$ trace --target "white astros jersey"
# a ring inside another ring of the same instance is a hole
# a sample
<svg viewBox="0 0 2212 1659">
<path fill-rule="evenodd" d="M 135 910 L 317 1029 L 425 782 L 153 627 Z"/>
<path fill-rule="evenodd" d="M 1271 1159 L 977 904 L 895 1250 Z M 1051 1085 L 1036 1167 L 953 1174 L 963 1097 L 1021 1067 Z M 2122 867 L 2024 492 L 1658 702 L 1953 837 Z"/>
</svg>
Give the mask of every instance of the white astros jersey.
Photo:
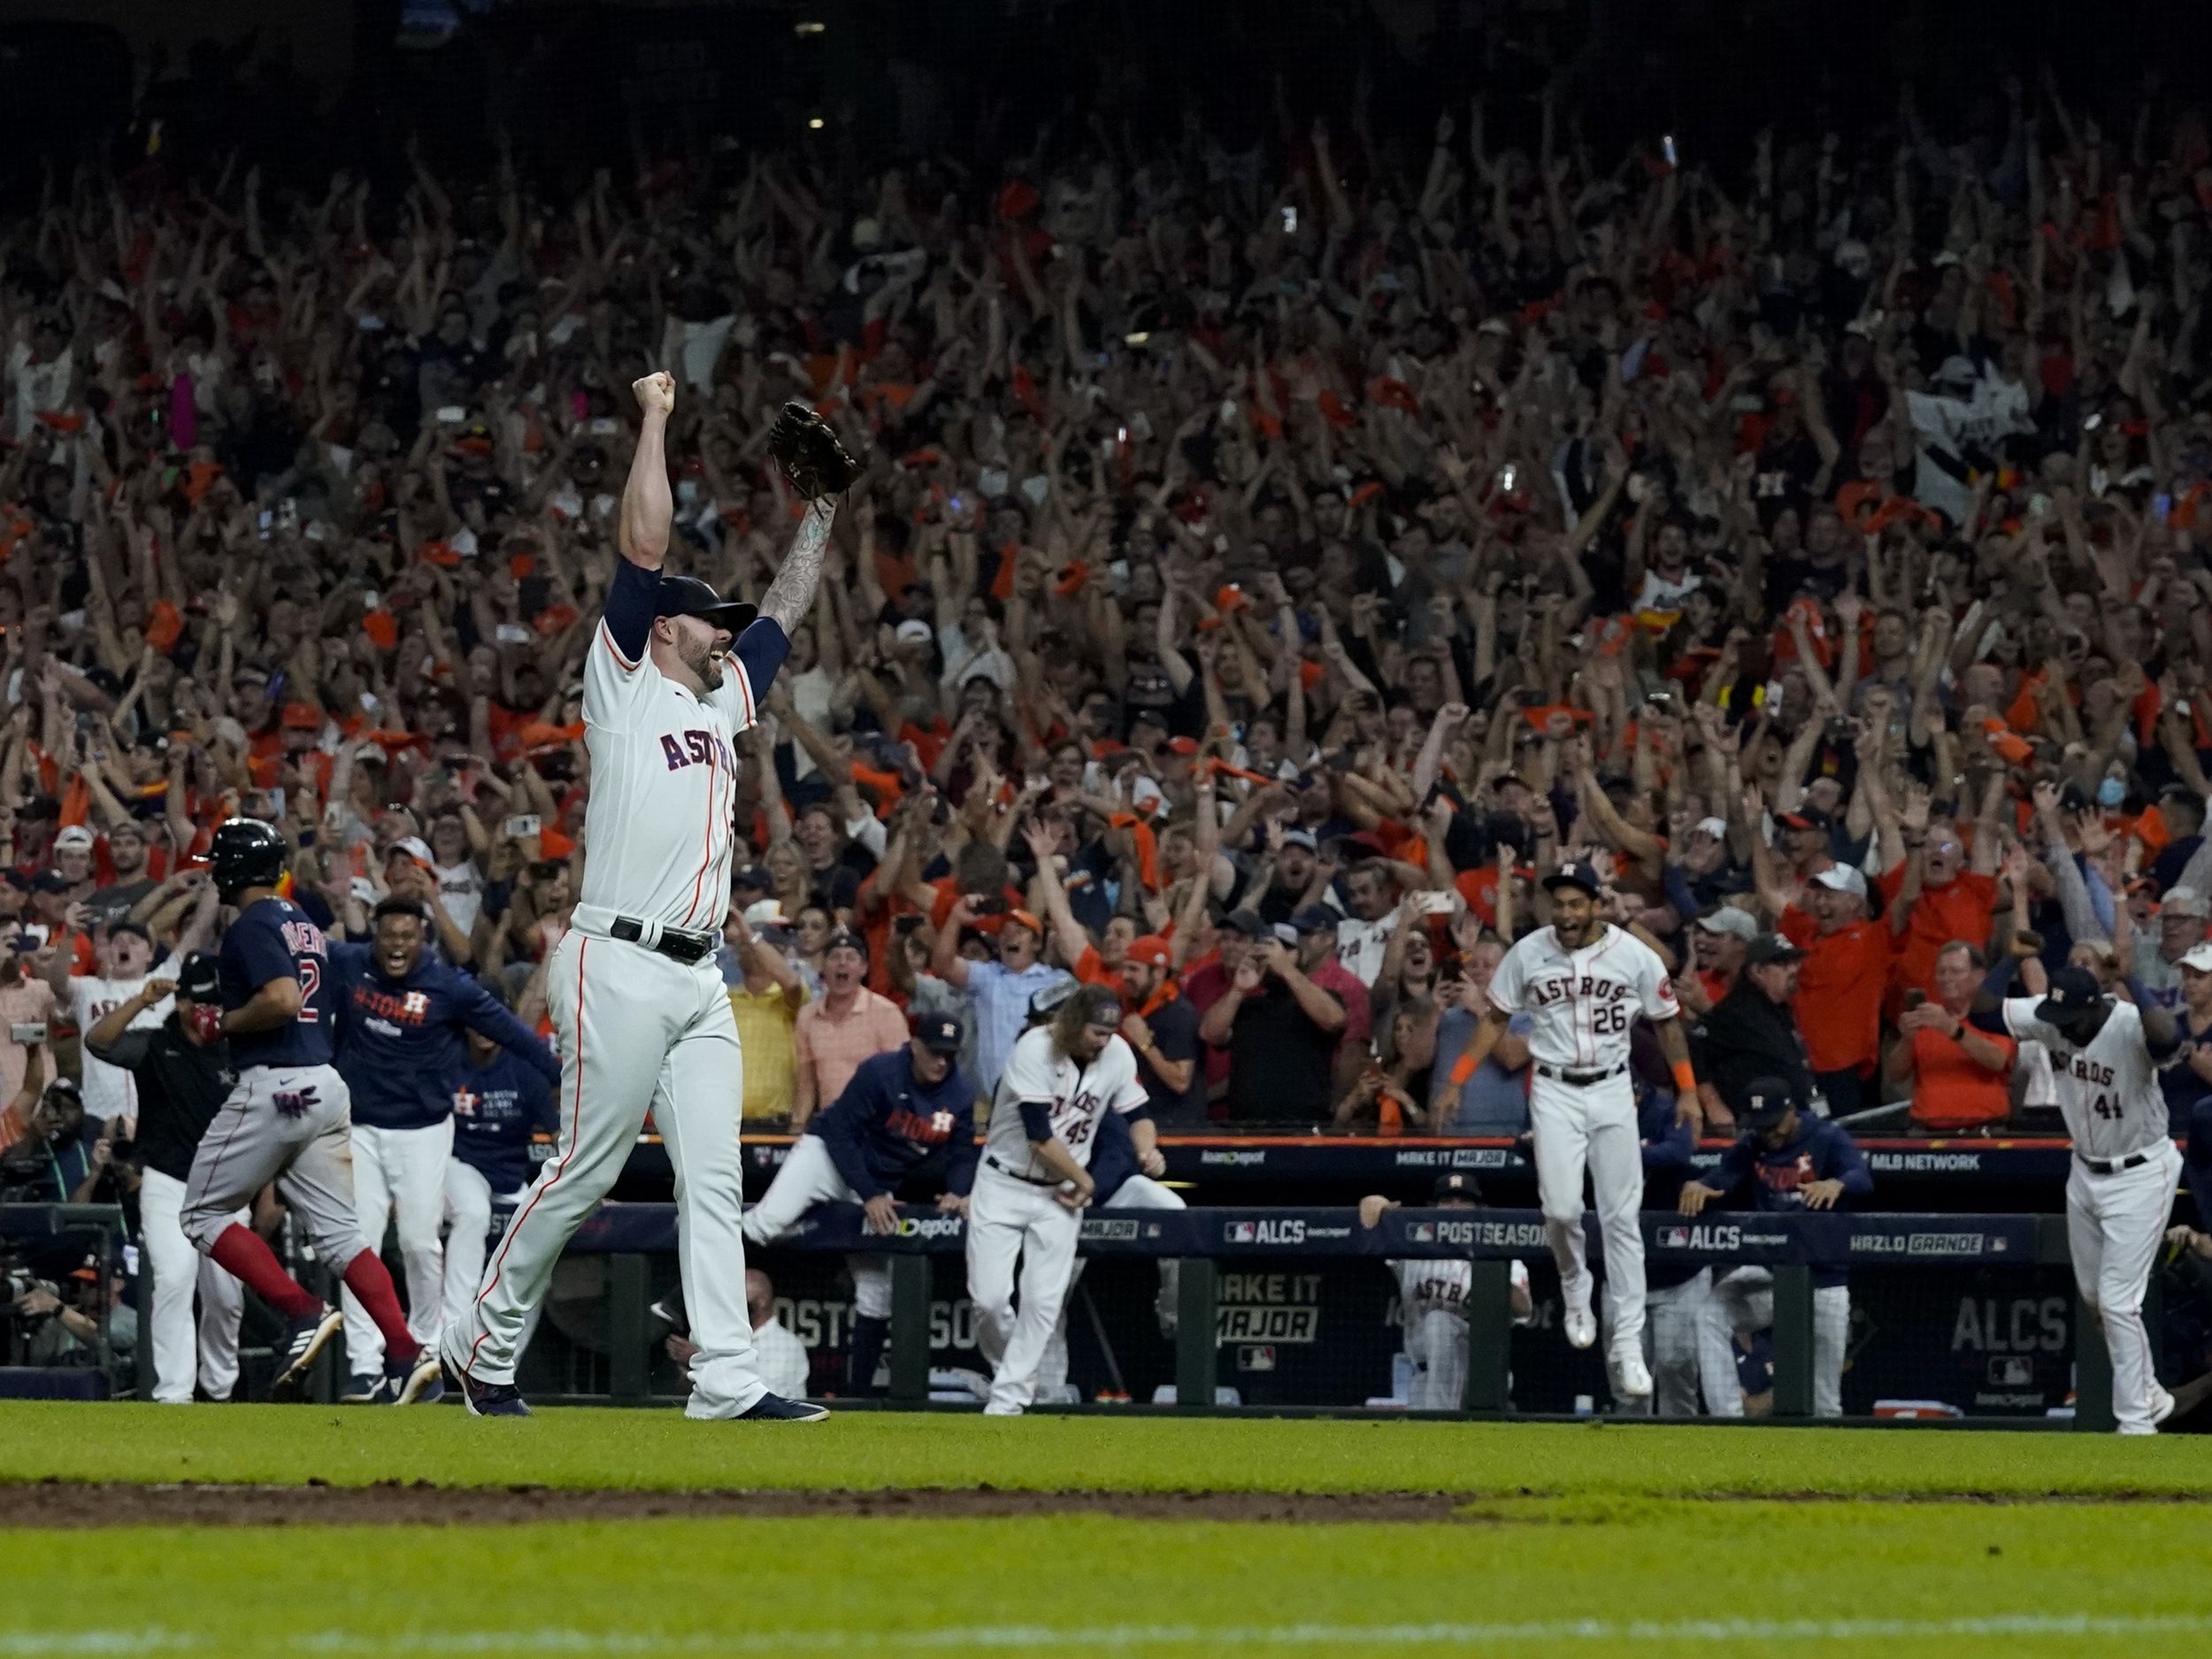
<svg viewBox="0 0 2212 1659">
<path fill-rule="evenodd" d="M 1527 1013 L 1533 1021 L 1529 1047 L 1534 1060 L 1559 1068 L 1612 1070 L 1628 1062 L 1632 1026 L 1638 1013 L 1655 1020 L 1675 1018 L 1680 1013 L 1667 972 L 1656 955 L 1626 931 L 1608 924 L 1594 942 L 1575 952 L 1564 950 L 1550 926 L 1522 938 L 1506 955 L 1492 979 L 1489 994 L 1493 1004 L 1504 1014 Z"/>
<path fill-rule="evenodd" d="M 1106 1110 L 1131 1113 L 1146 1104 L 1148 1094 L 1138 1077 L 1133 1052 L 1120 1035 L 1110 1037 L 1097 1057 L 1085 1069 L 1056 1053 L 1048 1025 L 1025 1032 L 1016 1042 L 999 1081 L 987 1133 L 987 1151 L 1010 1171 L 1033 1180 L 1052 1180 L 1053 1173 L 1033 1152 L 1019 1108 L 1024 1102 L 1044 1103 L 1049 1108 L 1051 1133 L 1065 1145 L 1078 1164 L 1087 1168 L 1094 1150 L 1098 1124 Z"/>
<path fill-rule="evenodd" d="M 735 653 L 724 657 L 722 684 L 702 699 L 662 674 L 645 654 L 634 662 L 622 655 L 603 618 L 586 662 L 582 706 L 590 764 L 590 789 L 586 824 L 587 856 L 580 902 L 671 928 L 718 931 L 728 909 L 737 767 L 731 740 L 756 723 L 755 696 Z"/>
<path fill-rule="evenodd" d="M 1409 1328 L 1429 1313 L 1440 1311 L 1464 1318 L 1472 1280 L 1472 1263 L 1465 1259 L 1425 1259 L 1398 1258 L 1386 1263 L 1398 1281 L 1404 1322 Z M 1531 1284 L 1526 1263 L 1516 1258 L 1509 1263 L 1510 1287 L 1527 1293 Z M 1517 1317 L 1516 1323 L 1529 1323 Z"/>
<path fill-rule="evenodd" d="M 2154 1145 L 2169 1133 L 2169 1112 L 2145 1036 L 2139 1010 L 2131 1003 L 2116 1001 L 2099 1033 L 2084 1049 L 2069 1043 L 2055 1027 L 2035 1017 L 2041 998 L 2007 998 L 2001 1005 L 2006 1027 L 2015 1037 L 2038 1041 L 2048 1049 L 2060 1108 L 2077 1153 L 2102 1161 L 2125 1157 Z"/>
</svg>

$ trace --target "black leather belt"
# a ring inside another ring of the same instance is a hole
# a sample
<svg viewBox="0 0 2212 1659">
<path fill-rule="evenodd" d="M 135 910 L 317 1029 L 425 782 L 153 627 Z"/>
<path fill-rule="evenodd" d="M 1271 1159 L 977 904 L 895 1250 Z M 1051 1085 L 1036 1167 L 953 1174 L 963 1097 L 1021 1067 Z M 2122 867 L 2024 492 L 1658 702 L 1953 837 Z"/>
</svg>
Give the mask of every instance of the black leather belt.
<svg viewBox="0 0 2212 1659">
<path fill-rule="evenodd" d="M 2154 1155 L 2147 1152 L 2140 1152 L 2118 1160 L 2103 1160 L 2080 1157 L 2080 1161 L 2090 1172 L 2100 1175 L 2109 1175 L 2149 1164 Z"/>
<path fill-rule="evenodd" d="M 991 1154 L 985 1154 L 984 1161 L 990 1168 L 1018 1180 L 1043 1187 L 1056 1188 L 1063 1184 L 1059 1178 L 1036 1178 L 1014 1170 Z"/>
<path fill-rule="evenodd" d="M 1534 1068 L 1538 1075 L 1577 1087 L 1586 1087 L 1624 1074 L 1629 1067 L 1624 1064 L 1609 1070 L 1570 1070 L 1540 1064 Z"/>
<path fill-rule="evenodd" d="M 704 933 L 693 933 L 663 927 L 649 949 L 685 964 L 695 964 L 715 950 L 717 941 L 715 935 Z M 611 938 L 627 942 L 641 942 L 646 936 L 646 925 L 634 918 L 618 916 L 608 928 Z"/>
</svg>

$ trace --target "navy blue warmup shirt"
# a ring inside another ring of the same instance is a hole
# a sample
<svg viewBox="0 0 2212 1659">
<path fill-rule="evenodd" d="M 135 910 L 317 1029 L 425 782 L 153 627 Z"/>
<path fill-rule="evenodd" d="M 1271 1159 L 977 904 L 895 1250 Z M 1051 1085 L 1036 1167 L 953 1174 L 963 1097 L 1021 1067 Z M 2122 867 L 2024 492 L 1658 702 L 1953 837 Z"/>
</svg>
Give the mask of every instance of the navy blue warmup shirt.
<svg viewBox="0 0 2212 1659">
<path fill-rule="evenodd" d="M 893 1191 L 930 1158 L 941 1153 L 945 1159 L 945 1190 L 964 1195 L 971 1189 L 979 1155 L 973 1126 L 974 1089 L 955 1064 L 935 1087 L 926 1087 L 913 1077 L 910 1049 L 903 1046 L 875 1056 L 864 1062 L 836 1102 L 809 1122 L 806 1133 L 822 1137 L 841 1174 L 862 1201 Z"/>
<path fill-rule="evenodd" d="M 1701 1183 L 1726 1195 L 1750 1179 L 1756 1210 L 1772 1212 L 1805 1210 L 1801 1187 L 1816 1181 L 1839 1179 L 1844 1189 L 1834 1208 L 1839 1213 L 1872 1191 L 1871 1175 L 1849 1133 L 1829 1121 L 1801 1113 L 1796 1131 L 1782 1147 L 1770 1149 L 1754 1134 L 1747 1133 L 1727 1148 L 1716 1168 L 1699 1178 Z M 1848 1275 L 1842 1266 L 1815 1266 L 1812 1273 L 1816 1287 L 1845 1285 Z"/>
<path fill-rule="evenodd" d="M 448 1116 L 468 1062 L 464 1033 L 472 1030 L 518 1056 L 550 1086 L 558 1081 L 559 1067 L 544 1041 L 523 1025 L 480 981 L 425 949 L 404 979 L 388 980 L 376 965 L 373 948 L 340 942 L 331 947 L 332 974 L 336 983 L 336 1065 L 351 1090 L 353 1122 L 377 1128 L 404 1129 L 435 1126 Z"/>
<path fill-rule="evenodd" d="M 557 1134 L 559 1125 L 553 1091 L 541 1069 L 516 1051 L 503 1049 L 483 1066 L 465 1056 L 460 1080 L 451 1097 L 455 1127 L 454 1156 L 482 1174 L 494 1194 L 509 1194 L 525 1187 L 531 1177 L 529 1149 L 534 1132 L 541 1128 Z"/>
</svg>

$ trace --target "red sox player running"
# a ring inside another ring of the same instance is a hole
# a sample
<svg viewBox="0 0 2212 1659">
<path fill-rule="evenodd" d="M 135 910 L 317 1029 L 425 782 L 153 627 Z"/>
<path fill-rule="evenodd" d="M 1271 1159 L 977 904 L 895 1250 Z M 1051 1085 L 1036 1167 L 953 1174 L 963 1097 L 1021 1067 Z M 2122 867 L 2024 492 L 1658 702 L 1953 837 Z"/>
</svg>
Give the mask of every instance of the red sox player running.
<svg viewBox="0 0 2212 1659">
<path fill-rule="evenodd" d="M 517 1343 L 566 1242 L 618 1177 L 649 1109 L 677 1171 L 680 1265 L 696 1352 L 687 1415 L 701 1418 L 818 1419 L 822 1410 L 772 1394 L 758 1377 L 745 1294 L 739 1130 L 742 1081 L 740 1044 L 713 954 L 729 902 L 735 788 L 731 738 L 748 726 L 815 594 L 834 511 L 831 500 L 814 501 L 760 607 L 721 601 L 703 580 L 661 574 L 673 515 L 664 443 L 675 388 L 664 372 L 634 383 L 643 424 L 620 508 L 618 561 L 584 672 L 583 711 L 592 772 L 581 898 L 549 965 L 549 999 L 562 1063 L 560 1140 L 487 1267 L 470 1319 L 442 1335 L 443 1357 L 478 1415 L 527 1415 L 513 1383 Z"/>
<path fill-rule="evenodd" d="M 1565 1335 L 1575 1348 L 1589 1348 L 1597 1337 L 1584 1231 L 1582 1194 L 1586 1167 L 1594 1188 L 1605 1256 L 1609 1379 L 1617 1398 L 1641 1400 L 1653 1387 L 1640 1349 L 1646 1308 L 1643 1252 L 1639 1224 L 1643 1183 L 1637 1102 L 1629 1068 L 1631 1029 L 1638 1015 L 1653 1021 L 1684 1103 L 1695 1099 L 1694 1080 L 1669 976 L 1658 956 L 1630 933 L 1599 918 L 1601 878 L 1590 865 L 1570 862 L 1545 879 L 1553 910 L 1553 925 L 1524 937 L 1509 949 L 1490 983 L 1490 1002 L 1463 1064 L 1479 1066 L 1517 1012 L 1531 1014 L 1533 1070 L 1530 1110 L 1541 1207 L 1563 1287 Z"/>
</svg>

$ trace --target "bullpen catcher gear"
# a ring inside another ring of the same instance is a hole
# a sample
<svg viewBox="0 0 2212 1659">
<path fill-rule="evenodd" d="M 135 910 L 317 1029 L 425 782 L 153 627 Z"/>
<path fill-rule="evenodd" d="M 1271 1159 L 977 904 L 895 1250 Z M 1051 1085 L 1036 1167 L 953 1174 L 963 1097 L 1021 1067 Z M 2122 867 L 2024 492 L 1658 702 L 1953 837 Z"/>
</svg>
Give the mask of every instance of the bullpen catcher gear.
<svg viewBox="0 0 2212 1659">
<path fill-rule="evenodd" d="M 826 421 L 803 403 L 785 403 L 773 424 L 769 439 L 770 450 L 797 493 L 810 501 L 842 494 L 862 470 Z"/>
<path fill-rule="evenodd" d="M 281 833 L 272 825 L 260 820 L 242 818 L 227 820 L 214 831 L 208 858 L 219 896 L 227 902 L 250 887 L 275 887 L 286 872 L 290 851 Z"/>
</svg>

